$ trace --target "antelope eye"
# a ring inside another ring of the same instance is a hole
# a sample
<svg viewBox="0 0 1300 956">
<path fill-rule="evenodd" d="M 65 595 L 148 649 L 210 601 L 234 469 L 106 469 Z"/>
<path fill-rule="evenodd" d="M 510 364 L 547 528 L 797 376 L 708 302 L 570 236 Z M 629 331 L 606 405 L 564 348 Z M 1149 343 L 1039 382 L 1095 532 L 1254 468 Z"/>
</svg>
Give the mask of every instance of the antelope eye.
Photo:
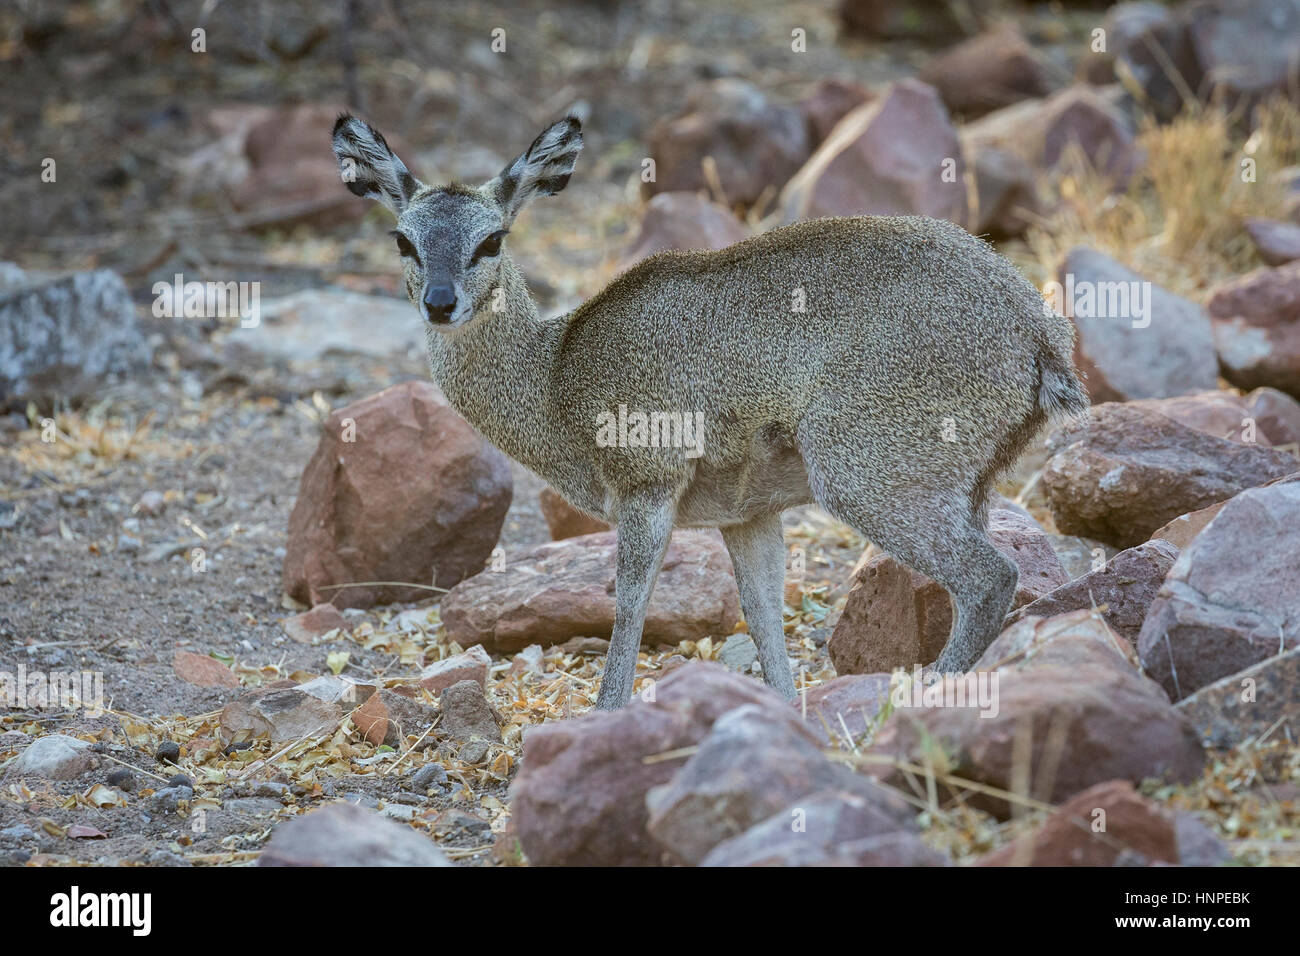
<svg viewBox="0 0 1300 956">
<path fill-rule="evenodd" d="M 483 258 L 497 256 L 501 248 L 501 243 L 508 231 L 503 230 L 491 234 L 481 242 L 474 252 L 471 261 L 471 265 Z"/>
<path fill-rule="evenodd" d="M 406 236 L 395 231 L 393 234 L 395 238 L 398 250 L 401 256 L 419 260 L 414 246 Z"/>
</svg>

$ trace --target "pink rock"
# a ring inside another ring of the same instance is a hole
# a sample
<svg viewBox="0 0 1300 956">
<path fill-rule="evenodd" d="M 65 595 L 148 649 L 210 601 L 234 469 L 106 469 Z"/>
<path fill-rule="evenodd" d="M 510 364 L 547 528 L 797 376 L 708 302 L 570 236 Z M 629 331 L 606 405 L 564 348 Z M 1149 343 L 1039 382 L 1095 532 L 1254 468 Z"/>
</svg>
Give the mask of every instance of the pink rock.
<svg viewBox="0 0 1300 956">
<path fill-rule="evenodd" d="M 643 214 L 639 234 L 623 258 L 627 267 L 646 257 L 665 250 L 684 249 L 720 249 L 750 236 L 750 230 L 728 210 L 697 193 L 685 192 L 663 192 L 652 197 Z"/>
<path fill-rule="evenodd" d="M 513 654 L 532 644 L 551 646 L 579 636 L 608 638 L 613 630 L 616 533 L 602 532 L 545 544 L 514 558 L 502 572 L 487 572 L 463 582 L 444 596 L 440 609 L 448 638 L 466 646 L 477 644 L 494 653 Z M 651 645 L 730 635 L 739 619 L 739 602 L 730 560 L 717 532 L 684 530 L 673 534 L 646 616 L 642 641 Z"/>
<path fill-rule="evenodd" d="M 877 98 L 846 115 L 783 190 L 780 201 L 784 223 L 826 216 L 876 215 L 919 215 L 949 219 L 963 225 L 967 219 L 967 195 L 962 169 L 962 153 L 957 134 L 934 88 L 913 79 L 892 84 Z"/>
<path fill-rule="evenodd" d="M 347 622 L 341 612 L 332 604 L 326 603 L 317 605 L 309 610 L 282 620 L 281 624 L 287 635 L 293 640 L 300 643 L 310 643 L 315 639 L 335 629 L 347 629 Z"/>
<path fill-rule="evenodd" d="M 750 207 L 766 193 L 773 195 L 807 158 L 811 148 L 803 116 L 796 107 L 771 104 L 755 86 L 731 78 L 714 81 L 694 92 L 680 116 L 658 122 L 649 132 L 650 154 L 656 165 L 656 181 L 644 185 L 647 195 L 665 192 L 694 192 L 708 189 L 703 163 L 711 157 L 727 203 Z"/>
<path fill-rule="evenodd" d="M 825 140 L 838 122 L 854 109 L 870 101 L 874 95 L 870 90 L 854 82 L 835 78 L 820 81 L 814 89 L 799 105 L 808 123 L 813 146 L 818 145 Z"/>
<path fill-rule="evenodd" d="M 1074 423 L 1053 434 L 1048 443 L 1052 454 L 1043 471 L 1042 481 L 1057 528 L 1063 534 L 1086 536 L 1120 548 L 1132 547 L 1148 539 L 1153 532 L 1180 515 L 1214 504 L 1247 489 L 1291 473 L 1296 467 L 1296 458 L 1279 450 L 1220 439 L 1180 423 L 1139 403 L 1094 405 L 1088 420 Z"/>
<path fill-rule="evenodd" d="M 228 666 L 209 656 L 179 650 L 174 653 L 173 670 L 175 675 L 188 683 L 198 686 L 231 688 L 240 686 L 239 680 Z"/>
<path fill-rule="evenodd" d="M 1300 521 L 1300 483 L 1300 479 L 1245 491 L 1228 502 L 1182 554 L 1152 604 L 1137 643 L 1145 670 L 1177 700 L 1197 690 L 1297 645 L 1300 637 L 1300 553 L 1295 546 L 1295 529 Z"/>
<path fill-rule="evenodd" d="M 476 645 L 464 652 L 429 664 L 422 670 L 419 682 L 423 687 L 436 695 L 445 689 L 463 680 L 475 680 L 481 687 L 486 688 L 487 677 L 492 663 L 490 657 L 481 645 Z"/>
<path fill-rule="evenodd" d="M 1271 266 L 1279 266 L 1300 259 L 1300 224 L 1253 217 L 1245 219 L 1245 229 L 1265 262 Z"/>
<path fill-rule="evenodd" d="M 608 524 L 577 509 L 551 488 L 546 486 L 539 493 L 541 511 L 550 531 L 552 540 L 559 540 L 611 530 Z M 656 197 L 653 201 L 679 194 L 663 194 Z"/>
<path fill-rule="evenodd" d="M 368 607 L 377 603 L 428 598 L 429 590 L 369 584 L 340 589 L 328 586 L 361 582 L 404 582 L 448 588 L 481 570 L 495 545 L 513 494 L 509 462 L 448 405 L 431 383 L 409 381 L 332 412 L 314 455 L 305 469 L 289 524 L 283 579 L 284 590 L 297 600 L 315 605 L 326 601 L 341 607 Z"/>
<path fill-rule="evenodd" d="M 700 743 L 720 716 L 744 704 L 755 704 L 789 715 L 787 704 L 762 685 L 711 663 L 693 662 L 680 667 L 655 685 L 652 702 L 636 697 L 629 706 L 619 711 L 590 713 L 579 718 L 537 726 L 525 735 L 523 760 L 510 792 L 512 816 L 523 851 L 534 865 L 585 865 L 608 866 L 655 865 L 665 861 L 664 849 L 647 833 L 646 794 L 654 787 L 668 782 L 686 762 L 687 754 L 679 752 Z"/>
<path fill-rule="evenodd" d="M 843 611 L 827 646 L 837 674 L 870 674 L 931 663 L 938 658 L 951 632 L 952 610 L 949 595 L 938 583 L 883 554 L 872 558 L 857 571 Z M 995 545 L 1018 565 L 1020 575 L 1013 607 L 1026 604 L 1069 582 L 1069 577 L 1043 531 L 1032 520 L 1009 510 L 997 509 L 990 514 L 989 533 Z"/>
<path fill-rule="evenodd" d="M 1262 268 L 1216 287 L 1208 303 L 1217 350 L 1224 377 L 1233 384 L 1245 389 L 1267 386 L 1279 389 L 1293 396 L 1300 396 L 1300 260 L 1275 268 Z"/>
<path fill-rule="evenodd" d="M 935 87 L 948 108 L 959 115 L 977 116 L 1025 99 L 1046 96 L 1053 88 L 1048 68 L 1014 24 L 1004 23 L 947 49 L 928 61 L 918 74 L 918 79 Z"/>
</svg>

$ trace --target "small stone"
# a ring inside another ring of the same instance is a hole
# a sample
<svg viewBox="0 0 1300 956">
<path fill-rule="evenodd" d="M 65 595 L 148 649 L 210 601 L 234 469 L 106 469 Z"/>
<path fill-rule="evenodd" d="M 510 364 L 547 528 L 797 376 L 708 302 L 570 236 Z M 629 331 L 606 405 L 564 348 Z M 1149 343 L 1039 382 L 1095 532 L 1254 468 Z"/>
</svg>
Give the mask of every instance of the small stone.
<svg viewBox="0 0 1300 956">
<path fill-rule="evenodd" d="M 421 686 L 437 695 L 450 686 L 464 680 L 474 680 L 485 689 L 488 672 L 492 663 L 490 657 L 481 645 L 475 645 L 466 651 L 432 663 L 425 667 L 421 672 L 420 681 Z"/>
<path fill-rule="evenodd" d="M 117 546 L 117 550 L 124 553 L 134 553 L 140 551 L 142 547 L 142 541 L 138 538 L 125 533 L 118 536 Z"/>
<path fill-rule="evenodd" d="M 495 716 L 485 696 L 483 687 L 474 680 L 463 680 L 444 690 L 440 699 L 442 719 L 439 729 L 453 740 L 467 740 L 476 736 L 495 741 L 501 740 L 500 729 Z"/>
<path fill-rule="evenodd" d="M 424 793 L 436 786 L 440 786 L 447 783 L 448 777 L 444 767 L 436 763 L 429 763 L 417 770 L 410 778 L 410 783 L 417 791 Z"/>
<path fill-rule="evenodd" d="M 23 750 L 6 771 L 7 776 L 33 775 L 56 780 L 66 780 L 75 779 L 95 765 L 97 760 L 92 751 L 90 743 L 70 736 L 55 734 L 37 738 Z"/>
<path fill-rule="evenodd" d="M 258 866 L 449 866 L 450 862 L 428 837 L 373 812 L 339 801 L 278 825 L 258 859 Z"/>
<path fill-rule="evenodd" d="M 162 515 L 166 508 L 167 503 L 163 494 L 155 490 L 150 490 L 143 493 L 133 508 L 134 513 L 150 517 L 156 517 Z"/>
<path fill-rule="evenodd" d="M 283 619 L 281 625 L 287 635 L 297 643 L 310 643 L 316 638 L 324 635 L 335 629 L 348 629 L 347 621 L 334 605 L 326 603 L 317 605 L 308 611 Z"/>
<path fill-rule="evenodd" d="M 136 774 L 130 768 L 120 767 L 107 774 L 106 783 L 126 793 L 134 792 L 136 788 Z"/>
<path fill-rule="evenodd" d="M 752 667 L 757 661 L 757 648 L 751 636 L 747 634 L 732 634 L 724 643 L 718 654 L 718 661 L 731 670 L 741 673 L 749 673 Z"/>
<path fill-rule="evenodd" d="M 180 758 L 180 745 L 173 741 L 164 741 L 158 748 L 155 754 L 156 760 L 160 763 L 176 763 Z"/>
</svg>

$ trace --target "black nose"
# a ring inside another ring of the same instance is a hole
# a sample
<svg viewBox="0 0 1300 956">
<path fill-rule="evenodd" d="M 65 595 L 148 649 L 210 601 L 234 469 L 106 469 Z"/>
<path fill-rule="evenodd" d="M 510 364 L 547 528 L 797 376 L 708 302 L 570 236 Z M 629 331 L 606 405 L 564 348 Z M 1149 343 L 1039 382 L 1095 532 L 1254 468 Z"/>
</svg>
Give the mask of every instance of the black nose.
<svg viewBox="0 0 1300 956">
<path fill-rule="evenodd" d="M 426 288 L 423 300 L 428 321 L 438 324 L 444 324 L 450 321 L 456 305 L 456 297 L 454 287 L 447 284 L 430 284 Z"/>
</svg>

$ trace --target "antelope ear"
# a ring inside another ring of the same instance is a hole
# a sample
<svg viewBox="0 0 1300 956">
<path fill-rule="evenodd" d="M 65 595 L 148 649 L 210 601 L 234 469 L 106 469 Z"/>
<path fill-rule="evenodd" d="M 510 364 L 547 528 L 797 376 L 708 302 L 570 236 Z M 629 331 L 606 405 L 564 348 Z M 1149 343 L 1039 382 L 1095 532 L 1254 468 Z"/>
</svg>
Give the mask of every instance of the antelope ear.
<svg viewBox="0 0 1300 956">
<path fill-rule="evenodd" d="M 347 189 L 355 195 L 375 199 L 400 216 L 413 196 L 423 184 L 413 175 L 390 148 L 382 134 L 363 121 L 345 113 L 337 121 L 333 130 L 333 149 L 339 164 L 341 178 Z"/>
<path fill-rule="evenodd" d="M 505 211 L 507 223 L 511 222 L 534 196 L 557 194 L 567 185 L 583 145 L 580 119 L 570 114 L 541 132 L 527 150 L 514 159 L 499 175 L 484 186 Z"/>
</svg>

